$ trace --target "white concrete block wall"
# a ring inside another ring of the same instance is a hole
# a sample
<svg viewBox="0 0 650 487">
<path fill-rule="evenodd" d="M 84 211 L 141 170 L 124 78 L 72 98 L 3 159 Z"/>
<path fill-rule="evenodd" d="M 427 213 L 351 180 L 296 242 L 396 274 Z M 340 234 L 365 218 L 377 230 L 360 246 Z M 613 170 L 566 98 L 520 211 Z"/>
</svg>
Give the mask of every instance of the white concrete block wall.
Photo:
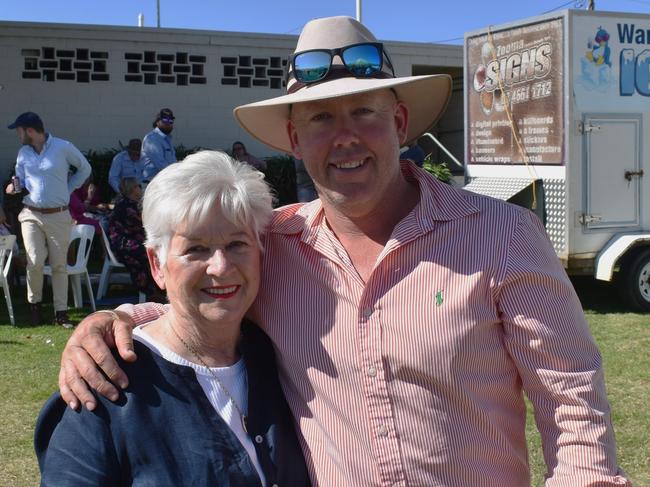
<svg viewBox="0 0 650 487">
<path fill-rule="evenodd" d="M 197 146 L 229 150 L 233 141 L 240 140 L 246 144 L 250 152 L 260 157 L 274 155 L 271 150 L 248 135 L 235 121 L 232 112 L 234 106 L 284 94 L 284 90 L 265 87 L 243 88 L 221 84 L 223 73 L 222 57 L 287 58 L 294 48 L 296 40 L 295 36 L 251 34 L 165 29 L 0 22 L 0 158 L 0 183 L 12 173 L 18 146 L 15 132 L 5 129 L 20 112 L 31 110 L 41 114 L 47 129 L 55 135 L 69 140 L 82 150 L 110 148 L 117 148 L 120 141 L 125 145 L 131 137 L 143 137 L 151 128 L 155 113 L 162 107 L 170 107 L 176 115 L 174 134 L 175 143 L 191 147 Z M 70 80 L 47 81 L 22 78 L 25 61 L 22 51 L 26 49 L 40 49 L 53 46 L 56 50 L 75 50 L 79 48 L 109 53 L 105 68 L 111 80 L 80 83 Z M 128 63 L 124 53 L 141 53 L 154 50 L 157 54 L 173 54 L 186 51 L 189 55 L 205 56 L 204 75 L 207 83 L 183 86 L 161 83 L 153 85 L 125 81 Z M 410 74 L 412 63 L 434 66 L 462 66 L 462 46 L 438 46 L 408 43 L 387 43 L 398 75 Z"/>
</svg>

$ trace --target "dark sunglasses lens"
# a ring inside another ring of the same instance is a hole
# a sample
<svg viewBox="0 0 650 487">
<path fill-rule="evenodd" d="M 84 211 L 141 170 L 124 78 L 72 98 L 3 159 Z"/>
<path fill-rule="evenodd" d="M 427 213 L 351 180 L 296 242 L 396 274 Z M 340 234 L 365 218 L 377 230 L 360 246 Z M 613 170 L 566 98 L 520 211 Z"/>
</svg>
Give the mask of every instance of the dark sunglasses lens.
<svg viewBox="0 0 650 487">
<path fill-rule="evenodd" d="M 380 71 L 382 66 L 382 54 L 380 48 L 374 45 L 359 45 L 350 47 L 344 50 L 342 56 L 344 62 L 347 68 L 354 76 L 363 77 L 370 76 Z"/>
<path fill-rule="evenodd" d="M 161 118 L 161 121 L 166 124 L 170 125 L 174 123 L 174 119 L 170 118 Z"/>
<path fill-rule="evenodd" d="M 305 83 L 314 82 L 324 78 L 330 68 L 331 58 L 330 54 L 328 52 L 320 51 L 311 51 L 296 55 L 293 62 L 294 66 L 294 77 L 299 81 Z"/>
</svg>

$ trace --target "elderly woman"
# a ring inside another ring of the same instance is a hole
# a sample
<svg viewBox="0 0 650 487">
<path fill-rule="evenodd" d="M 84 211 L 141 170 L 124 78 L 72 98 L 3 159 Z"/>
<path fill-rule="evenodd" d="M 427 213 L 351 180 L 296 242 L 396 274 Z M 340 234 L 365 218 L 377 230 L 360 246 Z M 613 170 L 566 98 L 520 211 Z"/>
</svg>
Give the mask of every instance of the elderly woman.
<svg viewBox="0 0 650 487">
<path fill-rule="evenodd" d="M 37 422 L 35 444 L 44 485 L 140 485 L 297 486 L 309 484 L 306 470 L 289 411 L 279 385 L 272 346 L 262 331 L 243 317 L 257 294 L 260 278 L 260 236 L 271 216 L 271 195 L 260 173 L 217 152 L 200 152 L 162 170 L 146 189 L 143 206 L 147 253 L 155 281 L 167 291 L 170 310 L 164 317 L 134 330 L 136 363 L 121 362 L 131 380 L 118 405 L 99 397 L 100 405 L 93 412 L 68 409 L 57 393 L 49 399 Z"/>
<path fill-rule="evenodd" d="M 141 186 L 136 178 L 132 177 L 122 178 L 120 185 L 120 196 L 108 220 L 108 235 L 111 248 L 117 259 L 128 268 L 132 282 L 140 292 L 145 294 L 148 300 L 156 302 L 166 302 L 165 296 L 152 277 L 149 267 L 147 255 L 145 248 L 145 231 L 143 226 L 140 205 L 142 194 Z"/>
</svg>

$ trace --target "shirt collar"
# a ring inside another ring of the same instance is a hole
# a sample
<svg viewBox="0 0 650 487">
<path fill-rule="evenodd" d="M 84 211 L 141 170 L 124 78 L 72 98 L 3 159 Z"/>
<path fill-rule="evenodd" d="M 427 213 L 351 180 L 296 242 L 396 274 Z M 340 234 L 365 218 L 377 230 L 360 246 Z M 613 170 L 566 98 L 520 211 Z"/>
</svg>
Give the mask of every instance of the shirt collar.
<svg viewBox="0 0 650 487">
<path fill-rule="evenodd" d="M 410 161 L 401 161 L 401 170 L 407 180 L 415 181 L 420 191 L 420 201 L 411 214 L 424 221 L 431 223 L 438 221 L 451 221 L 463 218 L 479 211 L 478 207 L 472 204 L 464 191 L 453 187 L 438 180 L 433 176 Z"/>
<path fill-rule="evenodd" d="M 156 132 L 163 137 L 170 139 L 171 139 L 171 135 L 169 134 L 165 134 L 165 133 L 161 131 L 159 127 L 155 127 L 154 131 Z"/>
<path fill-rule="evenodd" d="M 139 159 L 135 161 L 132 160 L 129 154 L 128 149 L 124 149 L 123 152 L 124 153 L 123 157 L 129 162 L 136 164 L 145 162 L 145 159 L 141 151 L 141 155 Z"/>
<path fill-rule="evenodd" d="M 39 156 L 43 154 L 51 144 L 53 138 L 49 133 L 45 133 L 45 141 L 43 145 L 42 151 L 39 153 L 37 153 L 33 145 L 28 145 L 25 147 L 29 147 L 29 149 L 31 149 L 33 153 Z"/>
</svg>

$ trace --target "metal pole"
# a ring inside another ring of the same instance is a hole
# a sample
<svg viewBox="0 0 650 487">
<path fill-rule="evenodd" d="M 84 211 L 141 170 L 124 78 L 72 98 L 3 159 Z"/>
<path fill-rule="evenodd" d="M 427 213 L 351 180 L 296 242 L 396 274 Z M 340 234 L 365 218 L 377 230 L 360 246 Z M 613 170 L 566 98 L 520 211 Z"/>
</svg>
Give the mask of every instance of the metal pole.
<svg viewBox="0 0 650 487">
<path fill-rule="evenodd" d="M 422 135 L 428 137 L 439 146 L 440 149 L 444 151 L 447 156 L 449 157 L 457 164 L 461 167 L 463 167 L 463 164 L 447 150 L 445 146 L 434 136 L 430 133 L 427 132 Z"/>
<path fill-rule="evenodd" d="M 361 23 L 362 23 L 362 0 L 356 0 L 356 20 Z"/>
<path fill-rule="evenodd" d="M 157 27 L 160 28 L 160 0 L 156 0 L 157 8 Z"/>
</svg>

